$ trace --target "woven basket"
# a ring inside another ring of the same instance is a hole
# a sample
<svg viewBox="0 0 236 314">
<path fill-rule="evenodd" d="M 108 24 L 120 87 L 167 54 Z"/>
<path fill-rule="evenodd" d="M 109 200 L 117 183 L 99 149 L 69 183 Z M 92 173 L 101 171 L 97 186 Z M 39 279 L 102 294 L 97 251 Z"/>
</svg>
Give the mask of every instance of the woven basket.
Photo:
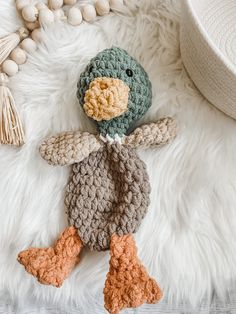
<svg viewBox="0 0 236 314">
<path fill-rule="evenodd" d="M 206 98 L 216 107 L 228 115 L 236 119 L 236 1 L 228 0 L 182 0 L 182 11 L 180 44 L 182 59 L 185 67 L 189 75 L 197 87 Z"/>
</svg>

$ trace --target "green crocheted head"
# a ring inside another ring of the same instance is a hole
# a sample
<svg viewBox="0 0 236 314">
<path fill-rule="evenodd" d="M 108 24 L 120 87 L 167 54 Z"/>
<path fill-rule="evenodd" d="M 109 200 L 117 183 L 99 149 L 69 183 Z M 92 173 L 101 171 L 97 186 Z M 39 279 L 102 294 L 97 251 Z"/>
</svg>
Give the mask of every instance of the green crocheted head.
<svg viewBox="0 0 236 314">
<path fill-rule="evenodd" d="M 104 50 L 91 60 L 85 70 L 81 75 L 78 84 L 78 89 L 77 96 L 87 115 L 95 120 L 97 124 L 99 132 L 104 136 L 108 135 L 114 137 L 116 133 L 120 136 L 124 135 L 136 120 L 140 119 L 146 112 L 151 105 L 152 97 L 152 90 L 150 81 L 147 74 L 141 65 L 124 50 L 116 47 Z"/>
</svg>

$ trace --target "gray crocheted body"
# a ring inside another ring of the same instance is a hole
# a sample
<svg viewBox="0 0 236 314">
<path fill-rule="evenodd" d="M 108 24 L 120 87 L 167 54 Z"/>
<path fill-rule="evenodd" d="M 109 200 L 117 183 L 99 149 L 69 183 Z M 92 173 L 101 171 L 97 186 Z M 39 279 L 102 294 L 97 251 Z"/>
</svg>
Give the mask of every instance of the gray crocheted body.
<svg viewBox="0 0 236 314">
<path fill-rule="evenodd" d="M 90 249 L 99 251 L 109 249 L 111 235 L 115 233 L 121 236 L 130 233 L 136 232 L 148 209 L 149 203 L 150 186 L 145 164 L 139 158 L 134 150 L 129 147 L 116 143 L 108 144 L 96 152 L 92 153 L 81 162 L 74 165 L 72 170 L 72 174 L 66 190 L 65 204 L 67 209 L 69 224 L 78 228 L 78 233 L 85 246 L 86 244 Z"/>
</svg>

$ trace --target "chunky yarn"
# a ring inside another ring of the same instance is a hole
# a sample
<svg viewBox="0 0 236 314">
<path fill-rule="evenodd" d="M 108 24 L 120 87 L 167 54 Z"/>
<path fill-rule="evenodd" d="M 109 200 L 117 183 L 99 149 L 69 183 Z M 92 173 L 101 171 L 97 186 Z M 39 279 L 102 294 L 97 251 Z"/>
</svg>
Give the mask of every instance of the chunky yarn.
<svg viewBox="0 0 236 314">
<path fill-rule="evenodd" d="M 123 114 L 108 121 L 104 120 L 97 122 L 98 129 L 101 134 L 105 136 L 108 134 L 113 137 L 117 134 L 121 136 L 127 133 L 128 130 L 134 122 L 142 117 L 151 105 L 152 97 L 152 93 L 151 82 L 150 82 L 147 74 L 141 65 L 124 50 L 113 46 L 111 49 L 107 49 L 98 54 L 96 57 L 91 60 L 89 64 L 81 75 L 78 84 L 78 90 L 77 95 L 82 106 L 84 107 L 86 90 L 88 90 L 91 82 L 95 79 L 100 77 L 104 77 L 122 80 L 130 89 L 128 104 L 128 110 L 123 113 Z"/>
<path fill-rule="evenodd" d="M 97 121 L 108 120 L 119 116 L 126 111 L 128 106 L 129 88 L 125 83 L 118 79 L 108 78 L 98 78 L 91 82 L 89 88 L 85 94 L 85 99 L 84 110 L 88 116 L 92 118 Z"/>
<path fill-rule="evenodd" d="M 94 135 L 87 132 L 73 131 L 65 132 L 58 135 L 53 136 L 43 142 L 40 146 L 39 150 L 42 157 L 51 165 L 58 165 L 62 166 L 69 165 L 80 162 L 92 152 L 98 150 L 102 147 L 103 143 Z"/>
<path fill-rule="evenodd" d="M 156 123 L 145 124 L 140 127 L 136 128 L 130 135 L 124 138 L 124 144 L 125 144 L 133 148 L 143 147 L 146 148 L 150 147 L 170 143 L 176 136 L 177 128 L 176 121 L 172 118 L 169 117 L 158 120 Z"/>
<path fill-rule="evenodd" d="M 139 159 L 134 150 L 117 143 L 112 144 L 108 144 L 98 151 L 91 154 L 81 162 L 73 166 L 71 178 L 67 186 L 66 192 L 65 203 L 68 212 L 69 224 L 74 226 L 78 229 L 78 233 L 84 245 L 87 245 L 90 249 L 99 251 L 109 249 L 111 235 L 115 233 L 120 236 L 131 233 L 136 232 L 148 209 L 149 203 L 150 186 L 145 164 Z"/>
<path fill-rule="evenodd" d="M 127 54 L 124 50 L 117 48 L 105 49 L 93 59 L 81 75 L 78 85 L 78 97 L 86 114 L 95 121 L 98 127 L 99 134 L 95 135 L 79 131 L 65 132 L 44 141 L 40 148 L 41 155 L 51 165 L 68 165 L 73 164 L 71 175 L 66 188 L 65 199 L 66 210 L 70 227 L 64 232 L 54 247 L 46 249 L 31 248 L 20 253 L 18 257 L 19 262 L 24 265 L 26 270 L 37 278 L 42 283 L 60 286 L 75 264 L 81 251 L 82 246 L 86 246 L 91 250 L 102 251 L 110 248 L 111 255 L 110 268 L 106 281 L 104 292 L 106 309 L 112 314 L 118 314 L 120 310 L 129 307 L 136 307 L 145 302 L 150 303 L 155 303 L 162 297 L 162 293 L 154 279 L 149 277 L 137 256 L 137 250 L 132 234 L 136 232 L 147 212 L 150 201 L 150 185 L 145 163 L 138 156 L 134 149 L 140 147 L 146 147 L 168 143 L 176 137 L 176 124 L 172 118 L 165 118 L 153 123 L 144 125 L 134 130 L 131 134 L 127 134 L 133 123 L 144 115 L 150 106 L 152 97 L 151 84 L 145 71 L 139 63 Z"/>
<path fill-rule="evenodd" d="M 152 304 L 158 302 L 162 297 L 162 292 L 155 280 L 149 276 L 143 265 L 142 265 L 137 256 L 137 250 L 134 239 L 132 235 L 128 235 L 121 237 L 114 234 L 111 239 L 110 252 L 111 257 L 110 262 L 110 269 L 106 281 L 104 291 L 105 308 L 112 314 L 118 314 L 123 309 L 132 307 L 135 308 L 145 303 L 150 303 Z"/>
<path fill-rule="evenodd" d="M 79 254 L 82 248 L 82 243 L 80 239 L 77 234 L 77 230 L 72 226 L 64 231 L 59 238 L 53 247 L 45 248 L 30 248 L 26 250 L 21 252 L 18 256 L 18 261 L 25 267 L 26 271 L 33 275 L 37 278 L 39 282 L 43 284 L 52 285 L 56 287 L 60 287 L 65 279 L 67 278 L 73 268 L 74 268 L 75 264 L 79 262 Z"/>
</svg>

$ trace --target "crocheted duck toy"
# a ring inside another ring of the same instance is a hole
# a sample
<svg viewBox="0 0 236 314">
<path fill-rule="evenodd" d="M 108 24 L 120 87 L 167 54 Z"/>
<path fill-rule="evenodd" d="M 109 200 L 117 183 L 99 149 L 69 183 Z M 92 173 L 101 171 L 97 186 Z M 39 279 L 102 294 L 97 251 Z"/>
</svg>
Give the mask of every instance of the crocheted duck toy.
<svg viewBox="0 0 236 314">
<path fill-rule="evenodd" d="M 84 245 L 95 251 L 110 250 L 110 267 L 106 280 L 104 291 L 105 307 L 109 313 L 116 314 L 122 309 L 130 307 L 136 307 L 144 303 L 155 303 L 162 297 L 162 293 L 155 280 L 150 278 L 137 256 L 137 248 L 132 234 L 136 232 L 148 209 L 149 204 L 150 186 L 145 163 L 136 155 L 135 148 L 140 147 L 148 147 L 168 143 L 176 136 L 176 124 L 172 118 L 167 118 L 136 128 L 132 133 L 128 132 L 134 122 L 142 117 L 151 105 L 152 99 L 152 93 L 151 84 L 146 72 L 138 62 L 129 56 L 127 52 L 119 48 L 114 47 L 103 51 L 93 58 L 80 77 L 78 84 L 78 97 L 86 115 L 95 121 L 99 132 L 97 135 L 79 131 L 65 132 L 44 141 L 40 147 L 41 156 L 51 165 L 73 165 L 71 175 L 66 188 L 65 199 L 65 205 L 68 216 L 69 226 L 62 234 L 52 248 L 30 248 L 18 254 L 18 261 L 23 264 L 27 272 L 36 277 L 40 283 L 53 285 L 59 288 L 79 260 L 79 255 Z"/>
</svg>

